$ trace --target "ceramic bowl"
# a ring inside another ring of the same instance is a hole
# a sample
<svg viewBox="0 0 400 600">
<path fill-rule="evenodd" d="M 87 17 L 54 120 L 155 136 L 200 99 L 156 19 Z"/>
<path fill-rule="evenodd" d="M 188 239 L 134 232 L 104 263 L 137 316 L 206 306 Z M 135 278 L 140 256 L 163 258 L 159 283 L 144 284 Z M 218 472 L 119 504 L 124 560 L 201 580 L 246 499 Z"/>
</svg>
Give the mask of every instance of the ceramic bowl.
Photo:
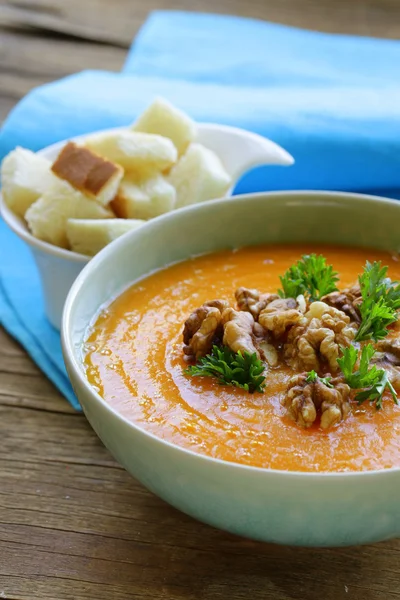
<svg viewBox="0 0 400 600">
<path fill-rule="evenodd" d="M 289 472 L 250 467 L 202 456 L 158 438 L 122 417 L 98 395 L 86 380 L 82 359 L 82 347 L 87 329 L 101 306 L 108 302 L 132 282 L 157 269 L 192 256 L 221 249 L 268 243 L 309 242 L 367 247 L 396 251 L 400 250 L 400 203 L 370 196 L 323 192 L 287 192 L 232 197 L 230 202 L 216 201 L 183 209 L 157 218 L 113 243 L 93 259 L 77 278 L 67 298 L 63 319 L 62 336 L 65 361 L 74 388 L 89 421 L 101 439 L 118 461 L 151 491 L 182 511 L 204 522 L 245 537 L 283 544 L 310 546 L 340 546 L 375 542 L 400 536 L 397 495 L 400 491 L 400 469 L 350 473 L 311 473 Z"/>
<path fill-rule="evenodd" d="M 29 245 L 38 268 L 42 284 L 46 315 L 54 327 L 60 329 L 62 312 L 66 296 L 73 282 L 78 274 L 89 261 L 89 257 L 55 246 L 37 239 L 29 231 L 25 222 L 11 211 L 0 196 L 0 212 L 4 220 L 13 231 Z M 265 164 L 270 164 L 287 166 L 293 164 L 293 158 L 282 148 L 270 140 L 239 128 L 216 124 L 198 123 L 198 141 L 217 153 L 231 177 L 233 184 L 227 195 L 230 196 L 235 184 L 244 173 L 254 167 Z M 50 160 L 54 161 L 66 141 L 65 140 L 37 152 Z M 82 141 L 87 136 L 81 136 L 71 139 Z"/>
</svg>

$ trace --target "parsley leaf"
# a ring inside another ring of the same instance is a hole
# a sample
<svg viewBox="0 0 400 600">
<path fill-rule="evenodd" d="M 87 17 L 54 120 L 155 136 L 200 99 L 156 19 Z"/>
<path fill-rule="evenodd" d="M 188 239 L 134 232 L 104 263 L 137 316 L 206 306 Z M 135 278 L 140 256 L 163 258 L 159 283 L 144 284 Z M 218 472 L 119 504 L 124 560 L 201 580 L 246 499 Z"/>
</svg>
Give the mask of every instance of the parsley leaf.
<svg viewBox="0 0 400 600">
<path fill-rule="evenodd" d="M 397 320 L 397 311 L 400 307 L 400 283 L 391 281 L 387 276 L 388 266 L 382 267 L 380 262 L 375 262 L 372 264 L 367 261 L 364 271 L 359 278 L 362 300 L 359 307 L 361 318 L 361 323 L 355 339 L 358 341 L 362 341 L 370 339 L 377 341 L 384 338 L 388 334 L 387 327 Z"/>
<path fill-rule="evenodd" d="M 280 276 L 280 280 L 282 285 L 282 290 L 278 290 L 278 293 L 281 298 L 296 298 L 300 295 L 305 294 L 306 288 L 304 278 L 298 265 L 300 263 L 296 263 L 287 270 L 283 276 Z"/>
<path fill-rule="evenodd" d="M 265 384 L 265 376 L 263 376 L 264 364 L 258 359 L 256 354 L 250 354 L 245 352 L 243 356 L 240 351 L 235 353 L 226 347 L 220 348 L 214 345 L 211 353 L 200 359 L 197 364 L 189 367 L 185 371 L 186 375 L 197 376 L 214 377 L 223 385 L 229 385 L 242 388 L 251 393 L 255 392 L 263 392 Z"/>
<path fill-rule="evenodd" d="M 358 358 L 358 352 L 355 347 L 351 345 L 350 347 L 340 349 L 342 353 L 342 357 L 337 359 L 340 368 L 347 382 L 349 382 L 353 376 L 353 372 L 357 362 Z M 369 346 L 373 348 L 370 344 Z"/>
<path fill-rule="evenodd" d="M 366 388 L 354 397 L 360 404 L 367 400 L 375 402 L 377 410 L 382 407 L 382 398 L 387 387 L 395 403 L 398 404 L 397 395 L 391 383 L 388 378 L 387 372 L 383 369 L 378 369 L 374 364 L 369 370 L 369 364 L 375 353 L 375 350 L 372 344 L 367 344 L 362 348 L 358 371 L 354 370 L 359 358 L 359 353 L 355 347 L 342 348 L 342 357 L 337 359 L 339 365 L 347 383 L 351 388 L 356 389 Z"/>
<path fill-rule="evenodd" d="M 330 382 L 332 378 L 330 377 L 319 377 L 317 373 L 313 370 L 307 373 L 306 383 L 314 383 L 319 381 L 324 384 L 328 387 L 332 388 L 334 387 Z"/>
<path fill-rule="evenodd" d="M 310 255 L 303 255 L 299 261 L 290 267 L 280 279 L 282 286 L 282 290 L 278 290 L 279 295 L 284 298 L 295 298 L 301 294 L 308 294 L 311 301 L 319 300 L 325 295 L 338 290 L 335 283 L 338 281 L 337 272 L 333 270 L 332 265 L 327 265 L 325 256 L 312 254 Z"/>
<path fill-rule="evenodd" d="M 378 382 L 373 385 L 372 387 L 357 394 L 355 398 L 358 404 L 362 404 L 366 400 L 370 400 L 371 402 L 375 402 L 377 410 L 382 408 L 382 400 L 384 392 L 388 388 L 392 396 L 394 402 L 398 405 L 398 400 L 396 392 L 388 378 L 387 372 L 383 369 L 377 371 L 382 373 L 382 375 Z"/>
<path fill-rule="evenodd" d="M 337 359 L 339 365 L 345 378 L 347 383 L 350 387 L 355 389 L 362 388 L 373 385 L 381 378 L 381 374 L 375 365 L 369 370 L 368 369 L 370 362 L 375 353 L 374 347 L 370 343 L 362 348 L 360 362 L 359 370 L 354 371 L 359 355 L 357 349 L 353 346 L 346 348 L 342 348 L 342 357 Z"/>
</svg>

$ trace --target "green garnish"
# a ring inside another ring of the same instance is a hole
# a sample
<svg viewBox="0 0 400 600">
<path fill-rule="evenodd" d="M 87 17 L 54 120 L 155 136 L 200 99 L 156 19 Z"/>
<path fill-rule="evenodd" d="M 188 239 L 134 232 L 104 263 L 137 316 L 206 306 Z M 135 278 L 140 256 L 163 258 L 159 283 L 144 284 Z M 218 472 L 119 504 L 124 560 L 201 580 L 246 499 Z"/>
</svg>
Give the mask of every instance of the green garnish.
<svg viewBox="0 0 400 600">
<path fill-rule="evenodd" d="M 184 371 L 188 375 L 195 376 L 214 377 L 223 385 L 228 385 L 242 388 L 251 393 L 264 391 L 264 386 L 265 378 L 262 374 L 264 370 L 265 366 L 255 353 L 252 354 L 245 352 L 243 356 L 240 351 L 236 353 L 226 347 L 220 348 L 214 345 L 211 353 L 200 359 L 197 364 L 189 367 Z"/>
<path fill-rule="evenodd" d="M 361 317 L 361 323 L 355 339 L 358 341 L 362 341 L 370 339 L 377 341 L 386 337 L 388 332 L 387 327 L 397 320 L 397 311 L 400 307 L 400 284 L 397 282 L 392 282 L 387 276 L 388 266 L 382 267 L 380 262 L 375 262 L 372 264 L 367 261 L 364 271 L 359 278 L 362 300 L 359 308 Z"/>
<path fill-rule="evenodd" d="M 333 388 L 334 386 L 330 383 L 331 379 L 331 377 L 319 377 L 317 373 L 313 370 L 307 373 L 306 383 L 315 383 L 319 381 L 320 382 L 324 384 L 328 387 Z"/>
<path fill-rule="evenodd" d="M 375 364 L 371 369 L 367 369 L 371 360 L 375 353 L 375 350 L 371 343 L 362 347 L 359 370 L 354 371 L 358 360 L 359 354 L 358 350 L 353 346 L 341 349 L 342 353 L 342 357 L 337 359 L 340 368 L 345 378 L 346 382 L 351 388 L 356 389 L 367 387 L 375 384 L 381 377 L 381 375 Z"/>
<path fill-rule="evenodd" d="M 371 388 L 357 394 L 355 398 L 358 402 L 358 404 L 362 404 L 366 400 L 370 400 L 371 402 L 375 402 L 377 410 L 382 408 L 382 400 L 384 392 L 388 388 L 392 396 L 394 403 L 398 405 L 398 400 L 396 392 L 391 383 L 389 379 L 386 371 L 381 369 L 382 375 L 381 379 L 375 384 Z"/>
<path fill-rule="evenodd" d="M 341 349 L 343 354 L 337 361 L 345 378 L 346 382 L 351 388 L 356 389 L 367 388 L 355 395 L 355 399 L 360 404 L 367 400 L 375 402 L 377 410 L 382 408 L 382 400 L 386 387 L 390 392 L 394 402 L 398 404 L 397 394 L 388 378 L 387 372 L 383 369 L 378 369 L 374 364 L 369 370 L 369 364 L 376 351 L 371 343 L 362 348 L 359 366 L 359 370 L 354 370 L 356 366 L 359 356 L 357 349 L 353 346 Z"/>
<path fill-rule="evenodd" d="M 331 265 L 327 265 L 325 257 L 321 255 L 312 254 L 310 255 L 303 255 L 299 261 L 290 267 L 280 279 L 282 286 L 282 290 L 278 290 L 278 294 L 283 298 L 295 298 L 299 295 L 304 294 L 308 294 L 311 301 L 319 300 L 325 295 L 338 290 L 335 283 L 339 280 L 336 273 Z"/>
</svg>

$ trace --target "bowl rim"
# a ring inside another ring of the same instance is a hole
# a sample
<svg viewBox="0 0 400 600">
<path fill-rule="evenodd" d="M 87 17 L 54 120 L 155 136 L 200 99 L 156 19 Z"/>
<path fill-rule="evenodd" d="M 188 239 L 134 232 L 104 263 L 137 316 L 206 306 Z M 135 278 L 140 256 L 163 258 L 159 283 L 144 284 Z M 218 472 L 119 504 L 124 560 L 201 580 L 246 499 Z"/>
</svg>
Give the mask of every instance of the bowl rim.
<svg viewBox="0 0 400 600">
<path fill-rule="evenodd" d="M 29 245 L 34 248 L 48 254 L 74 262 L 81 263 L 88 263 L 93 257 L 62 248 L 37 238 L 30 233 L 26 225 L 23 224 L 23 219 L 20 217 L 9 208 L 4 199 L 0 189 L 0 215 L 13 232 L 15 233 Z M 106 133 L 110 133 L 118 131 L 122 131 L 129 128 L 129 125 L 101 129 L 64 139 L 49 145 L 35 152 L 36 154 L 46 156 L 49 152 L 54 152 L 61 148 L 70 141 L 80 141 L 85 139 L 90 136 Z M 248 138 L 251 139 L 263 137 L 258 134 L 239 127 L 211 122 L 196 122 L 199 129 L 204 128 L 234 132 L 245 133 Z M 233 184 L 225 195 L 230 197 L 237 182 Z M 283 151 L 294 161 L 290 154 L 282 148 Z"/>
<path fill-rule="evenodd" d="M 253 466 L 225 460 L 199 453 L 159 437 L 122 415 L 97 392 L 88 381 L 83 371 L 80 367 L 78 358 L 74 351 L 74 347 L 70 333 L 72 329 L 71 318 L 71 311 L 88 275 L 101 264 L 104 259 L 115 252 L 117 248 L 128 243 L 130 238 L 137 234 L 134 230 L 119 238 L 99 252 L 82 270 L 74 282 L 69 292 L 64 306 L 61 330 L 61 337 L 64 360 L 94 402 L 100 404 L 110 415 L 123 422 L 130 428 L 171 449 L 175 450 L 202 462 L 259 474 L 260 476 L 277 475 L 288 478 L 328 479 L 347 478 L 369 478 L 378 476 L 383 477 L 400 471 L 400 467 L 392 467 L 385 469 L 374 469 L 362 471 L 331 472 L 325 471 L 294 471 Z M 265 197 L 267 201 L 270 198 L 291 197 L 296 200 L 300 196 L 317 197 L 324 196 L 329 199 L 349 199 L 356 202 L 388 205 L 392 206 L 396 205 L 400 211 L 400 203 L 393 199 L 377 196 L 351 192 L 316 190 L 287 190 L 289 191 L 263 192 L 237 195 L 230 198 L 230 203 L 242 202 L 251 197 L 258 198 Z M 155 218 L 141 227 L 141 231 L 155 221 L 160 222 L 174 218 L 174 211 Z M 179 213 L 200 210 L 204 203 L 180 208 Z M 210 201 L 212 204 L 225 202 L 223 198 Z"/>
</svg>

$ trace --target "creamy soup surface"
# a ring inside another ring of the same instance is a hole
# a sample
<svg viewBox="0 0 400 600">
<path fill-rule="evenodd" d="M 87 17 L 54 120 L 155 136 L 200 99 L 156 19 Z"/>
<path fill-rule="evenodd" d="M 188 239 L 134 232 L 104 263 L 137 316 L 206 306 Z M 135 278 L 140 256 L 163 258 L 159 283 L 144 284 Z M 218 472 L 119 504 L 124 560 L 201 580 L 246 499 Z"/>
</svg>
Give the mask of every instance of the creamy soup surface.
<svg viewBox="0 0 400 600">
<path fill-rule="evenodd" d="M 294 370 L 284 365 L 266 370 L 266 392 L 251 394 L 242 389 L 222 386 L 212 379 L 186 376 L 184 371 L 187 366 L 182 350 L 182 329 L 187 316 L 203 303 L 214 298 L 225 298 L 235 307 L 234 291 L 241 286 L 274 293 L 280 286 L 279 277 L 304 254 L 313 252 L 324 255 L 339 273 L 338 287 L 342 289 L 355 283 L 366 261 L 380 261 L 389 267 L 388 275 L 393 279 L 400 280 L 400 264 L 397 257 L 374 250 L 307 245 L 303 246 L 264 246 L 217 253 L 192 259 L 157 272 L 126 290 L 99 315 L 87 338 L 84 361 L 88 379 L 103 398 L 126 418 L 159 437 L 190 450 L 217 458 L 253 466 L 296 471 L 350 471 L 387 468 L 400 465 L 400 408 L 394 404 L 390 396 L 385 394 L 381 411 L 368 401 L 359 406 L 353 401 L 350 416 L 326 432 L 316 423 L 309 429 L 302 429 L 289 419 L 280 402 Z"/>
</svg>

